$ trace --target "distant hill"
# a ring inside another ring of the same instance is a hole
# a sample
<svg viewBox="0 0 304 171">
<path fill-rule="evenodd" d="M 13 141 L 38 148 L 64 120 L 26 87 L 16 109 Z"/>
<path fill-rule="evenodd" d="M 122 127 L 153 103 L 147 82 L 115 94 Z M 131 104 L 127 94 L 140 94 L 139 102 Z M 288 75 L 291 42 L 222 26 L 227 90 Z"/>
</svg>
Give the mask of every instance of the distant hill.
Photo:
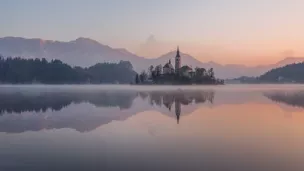
<svg viewBox="0 0 304 171">
<path fill-rule="evenodd" d="M 38 39 L 29 39 L 17 37 L 5 37 L 0 39 L 0 53 L 4 56 L 19 56 L 23 58 L 45 58 L 49 60 L 54 59 L 58 59 L 73 66 L 87 67 L 97 63 L 109 62 L 113 62 L 117 63 L 122 60 L 131 62 L 135 71 L 139 72 L 146 69 L 151 65 L 155 65 L 164 64 L 175 57 L 175 51 L 172 51 L 157 58 L 149 59 L 138 56 L 124 49 L 115 49 L 88 38 L 80 38 L 67 42 Z M 281 67 L 285 65 L 304 61 L 304 58 L 287 58 L 275 64 L 255 67 L 248 67 L 244 65 L 222 65 L 215 62 L 203 62 L 199 61 L 190 55 L 181 52 L 182 64 L 194 67 L 214 68 L 215 74 L 218 78 L 235 78 L 243 76 L 258 76 L 273 68 Z M 174 65 L 174 60 L 172 60 L 172 61 Z"/>
<path fill-rule="evenodd" d="M 303 78 L 304 72 L 304 63 L 296 63 L 294 64 L 290 64 L 283 67 L 273 69 L 258 77 L 258 80 L 261 82 L 282 83 L 304 83 L 304 76 Z"/>
</svg>

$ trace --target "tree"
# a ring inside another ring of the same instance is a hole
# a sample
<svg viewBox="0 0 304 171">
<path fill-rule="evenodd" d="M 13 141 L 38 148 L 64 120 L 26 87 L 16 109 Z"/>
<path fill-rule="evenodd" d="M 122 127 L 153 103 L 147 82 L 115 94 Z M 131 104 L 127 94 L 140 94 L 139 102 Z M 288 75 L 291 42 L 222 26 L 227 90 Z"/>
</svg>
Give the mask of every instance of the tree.
<svg viewBox="0 0 304 171">
<path fill-rule="evenodd" d="M 140 75 L 140 82 L 143 83 L 147 80 L 148 76 L 146 72 L 144 70 Z"/>
<path fill-rule="evenodd" d="M 140 75 L 136 74 L 135 81 L 136 84 L 139 84 L 140 82 L 139 76 Z"/>
<path fill-rule="evenodd" d="M 130 70 L 134 69 L 133 68 L 132 64 L 130 63 L 132 62 L 126 61 L 122 61 L 122 59 L 119 63 L 120 66 L 121 64 L 121 66 L 126 68 Z"/>
<path fill-rule="evenodd" d="M 150 78 L 153 78 L 154 67 L 155 66 L 151 65 L 148 70 L 149 70 L 149 74 Z"/>
<path fill-rule="evenodd" d="M 211 68 L 208 70 L 208 74 L 209 78 L 214 79 L 214 72 L 213 68 Z"/>
<path fill-rule="evenodd" d="M 204 68 L 196 68 L 195 71 L 194 82 L 199 83 L 207 82 L 206 81 L 206 69 Z"/>
<path fill-rule="evenodd" d="M 198 66 L 195 70 L 195 75 L 200 78 L 204 78 L 202 77 L 206 76 L 206 69 L 204 68 L 198 68 Z"/>
<path fill-rule="evenodd" d="M 157 65 L 155 68 L 156 76 L 160 76 L 162 73 L 162 67 L 163 69 L 162 65 Z"/>
</svg>

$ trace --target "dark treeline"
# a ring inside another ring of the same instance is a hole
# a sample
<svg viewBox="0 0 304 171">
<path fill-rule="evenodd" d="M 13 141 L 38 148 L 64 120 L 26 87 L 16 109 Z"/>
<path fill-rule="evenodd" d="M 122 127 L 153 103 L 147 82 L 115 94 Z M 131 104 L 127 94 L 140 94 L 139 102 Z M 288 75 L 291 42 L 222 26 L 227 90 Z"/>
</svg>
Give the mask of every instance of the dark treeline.
<svg viewBox="0 0 304 171">
<path fill-rule="evenodd" d="M 304 83 L 304 76 L 303 78 L 304 72 L 304 63 L 298 63 L 294 64 L 290 64 L 282 67 L 272 69 L 269 71 L 258 77 L 241 77 L 236 79 L 234 79 L 239 81 L 242 83 L 250 83 L 254 84 L 265 83 L 279 83 L 277 84 L 284 83 Z"/>
<path fill-rule="evenodd" d="M 298 64 L 293 64 L 287 65 L 283 67 L 273 69 L 260 76 L 258 79 L 261 82 L 281 83 L 304 83 L 304 76 L 303 78 L 304 72 L 304 63 L 296 63 Z"/>
<path fill-rule="evenodd" d="M 76 84 L 91 83 L 95 84 L 106 83 L 119 83 L 123 84 L 132 82 L 134 79 L 136 74 L 131 63 L 126 61 L 121 61 L 118 63 L 99 63 L 93 66 L 86 68 L 76 67 L 72 67 L 66 64 L 59 60 L 48 61 L 45 59 L 23 59 L 19 57 L 15 58 L 10 57 L 6 58 L 0 56 L 0 83 L 25 84 L 35 83 L 52 84 Z"/>
</svg>

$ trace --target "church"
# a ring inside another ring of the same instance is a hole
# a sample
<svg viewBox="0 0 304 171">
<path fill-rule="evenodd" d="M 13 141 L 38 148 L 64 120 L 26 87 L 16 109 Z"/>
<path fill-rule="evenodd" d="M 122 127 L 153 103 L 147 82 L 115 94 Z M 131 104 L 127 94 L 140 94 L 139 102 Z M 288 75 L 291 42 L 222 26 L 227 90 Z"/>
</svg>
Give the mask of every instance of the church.
<svg viewBox="0 0 304 171">
<path fill-rule="evenodd" d="M 164 65 L 163 70 L 163 74 L 165 75 L 169 75 L 173 74 L 181 76 L 191 77 L 191 76 L 193 72 L 192 68 L 186 65 L 182 67 L 181 66 L 181 57 L 179 49 L 179 47 L 177 47 L 177 49 L 175 59 L 175 69 L 171 63 L 171 60 L 169 60 L 169 62 Z"/>
</svg>

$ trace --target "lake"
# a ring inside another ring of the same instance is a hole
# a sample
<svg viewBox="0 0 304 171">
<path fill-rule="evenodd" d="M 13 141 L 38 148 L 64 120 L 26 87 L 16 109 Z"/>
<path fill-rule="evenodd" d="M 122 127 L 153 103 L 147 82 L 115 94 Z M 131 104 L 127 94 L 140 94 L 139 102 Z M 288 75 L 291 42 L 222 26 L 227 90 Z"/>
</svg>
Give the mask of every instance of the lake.
<svg viewBox="0 0 304 171">
<path fill-rule="evenodd" d="M 235 85 L 213 86 L 188 86 L 183 87 L 175 86 L 120 86 L 116 85 L 102 86 L 45 86 L 41 85 L 33 86 L 19 86 L 1 85 L 0 90 L 0 167 L 1 171 L 88 170 L 108 171 L 113 170 L 182 170 L 201 170 L 211 171 L 216 170 L 235 171 L 239 170 L 246 171 L 304 171 L 304 85 Z"/>
</svg>

